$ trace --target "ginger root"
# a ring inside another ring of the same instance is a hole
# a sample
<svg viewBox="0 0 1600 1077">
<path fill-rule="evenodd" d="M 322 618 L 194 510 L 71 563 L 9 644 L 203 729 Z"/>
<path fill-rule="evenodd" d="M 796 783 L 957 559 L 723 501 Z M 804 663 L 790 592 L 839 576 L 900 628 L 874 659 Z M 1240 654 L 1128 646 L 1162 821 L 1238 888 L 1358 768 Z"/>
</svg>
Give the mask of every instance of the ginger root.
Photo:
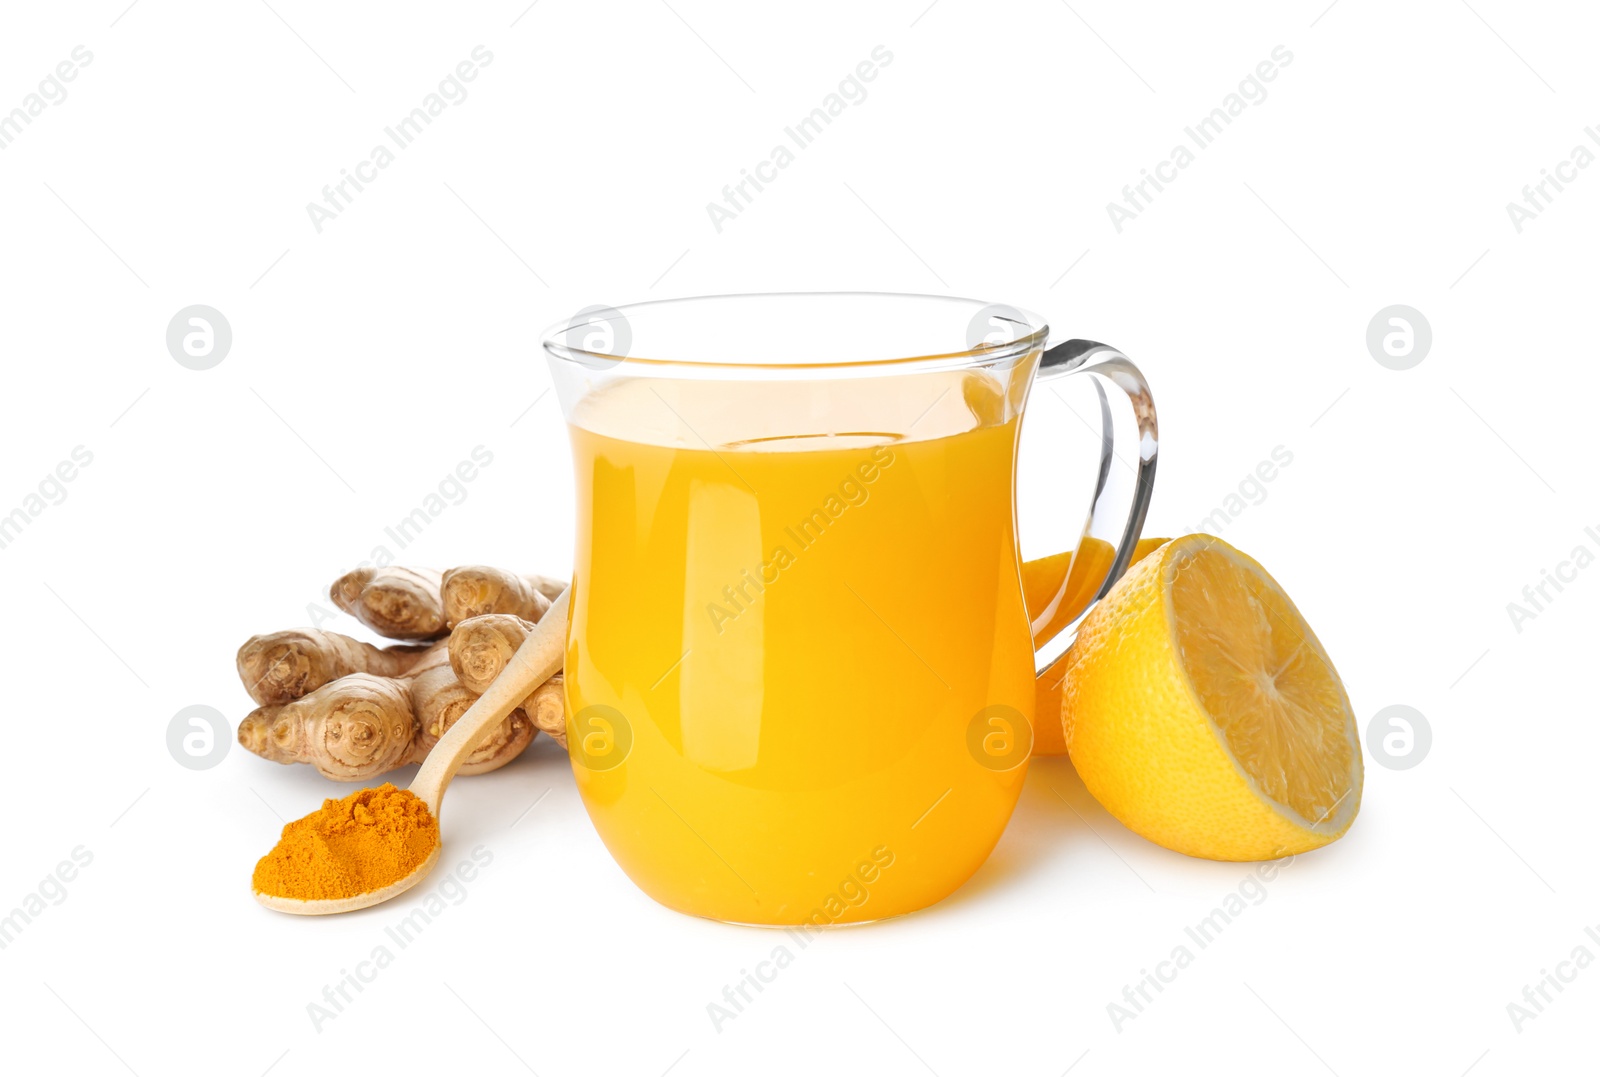
<svg viewBox="0 0 1600 1077">
<path fill-rule="evenodd" d="M 251 637 L 239 650 L 236 661 L 239 674 L 253 700 L 259 704 L 276 704 L 298 699 L 332 681 L 353 673 L 367 673 L 382 677 L 405 676 L 426 652 L 427 648 L 401 645 L 382 648 L 335 633 L 313 629 L 283 631 Z"/>
<path fill-rule="evenodd" d="M 441 573 L 431 569 L 377 568 L 358 568 L 340 577 L 330 588 L 330 597 L 340 609 L 352 615 L 380 635 L 393 639 L 430 641 L 444 637 L 447 633 L 440 593 Z"/>
<path fill-rule="evenodd" d="M 482 604 L 511 606 L 539 617 L 549 608 L 549 589 L 558 597 L 565 583 L 470 565 L 447 573 L 403 568 L 361 569 L 344 575 L 329 589 L 336 604 L 381 634 L 411 640 L 439 639 L 430 645 L 377 647 L 334 632 L 305 628 L 253 637 L 241 647 L 236 660 L 241 680 L 258 707 L 239 722 L 238 740 L 250 752 L 279 763 L 307 762 L 329 779 L 361 782 L 422 759 L 503 668 L 532 625 L 529 621 L 506 613 L 455 621 L 492 621 L 493 631 L 475 624 L 459 646 L 464 665 L 456 667 L 456 644 L 446 641 L 446 602 L 440 590 L 446 578 L 458 580 L 457 612 Z M 559 674 L 536 691 L 477 748 L 458 773 L 479 774 L 495 770 L 519 756 L 541 730 L 566 746 L 564 703 Z"/>
<path fill-rule="evenodd" d="M 463 620 L 486 614 L 511 614 L 529 621 L 538 621 L 567 584 L 538 575 L 518 575 L 487 566 L 461 566 L 443 573 L 440 589 L 445 622 L 452 631 Z"/>
<path fill-rule="evenodd" d="M 240 722 L 237 736 L 242 746 L 266 759 L 283 764 L 308 762 L 327 778 L 339 781 L 363 780 L 406 765 L 413 757 L 418 727 L 408 684 L 403 680 L 354 672 L 289 703 L 258 707 Z"/>
<path fill-rule="evenodd" d="M 564 693 L 564 677 L 558 672 L 546 681 L 523 703 L 522 708 L 537 730 L 551 737 L 564 749 L 568 746 L 566 727 L 566 709 Z"/>
<path fill-rule="evenodd" d="M 458 683 L 448 663 L 447 645 L 442 642 L 430 647 L 407 676 L 383 677 L 360 672 L 348 674 L 286 704 L 260 706 L 241 721 L 238 733 L 241 745 L 264 758 L 281 763 L 307 762 L 330 779 L 345 781 L 365 780 L 421 760 L 479 696 Z M 525 749 L 537 731 L 526 713 L 518 709 L 467 759 L 459 774 L 487 773 L 511 761 Z"/>
<path fill-rule="evenodd" d="M 449 664 L 460 682 L 469 691 L 484 692 L 503 669 L 534 627 L 530 621 L 511 614 L 492 613 L 469 618 L 456 625 L 448 642 Z M 562 676 L 558 673 L 535 690 L 520 706 L 538 728 L 566 748 L 565 713 Z"/>
</svg>

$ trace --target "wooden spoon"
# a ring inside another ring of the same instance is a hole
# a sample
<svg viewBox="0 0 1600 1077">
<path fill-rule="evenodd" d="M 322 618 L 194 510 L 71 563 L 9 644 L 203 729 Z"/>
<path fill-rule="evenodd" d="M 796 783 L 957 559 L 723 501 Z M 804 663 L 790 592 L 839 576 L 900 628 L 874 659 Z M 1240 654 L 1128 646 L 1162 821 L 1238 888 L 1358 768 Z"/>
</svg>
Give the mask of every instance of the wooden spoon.
<svg viewBox="0 0 1600 1077">
<path fill-rule="evenodd" d="M 409 790 L 426 803 L 435 820 L 439 820 L 443 795 L 452 778 L 482 740 L 539 686 L 562 668 L 569 609 L 568 592 L 561 593 L 490 686 L 452 726 L 427 755 Z M 307 900 L 253 892 L 258 902 L 269 909 L 300 915 L 322 915 L 351 911 L 376 905 L 407 891 L 423 880 L 438 861 L 443 839 L 429 857 L 410 874 L 385 887 L 346 898 Z"/>
</svg>

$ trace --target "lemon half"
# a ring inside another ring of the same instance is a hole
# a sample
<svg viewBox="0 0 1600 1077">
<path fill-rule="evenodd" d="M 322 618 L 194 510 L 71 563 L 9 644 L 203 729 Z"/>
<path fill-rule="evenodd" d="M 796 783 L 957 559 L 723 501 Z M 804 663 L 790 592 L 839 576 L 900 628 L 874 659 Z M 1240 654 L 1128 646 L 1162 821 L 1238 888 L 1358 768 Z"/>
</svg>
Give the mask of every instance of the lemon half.
<svg viewBox="0 0 1600 1077">
<path fill-rule="evenodd" d="M 1023 563 L 1021 573 L 1027 610 L 1035 624 L 1035 643 L 1052 638 L 1090 602 L 1111 564 L 1115 551 L 1109 543 L 1087 536 L 1076 554 L 1071 551 Z M 1039 756 L 1065 755 L 1067 750 L 1062 734 L 1062 696 L 1066 658 L 1065 654 L 1036 681 L 1036 709 L 1032 755 Z M 1136 563 L 1169 540 L 1164 538 L 1143 538 L 1138 540 L 1130 563 Z M 1048 619 L 1041 622 L 1041 615 L 1060 594 L 1061 599 Z"/>
<path fill-rule="evenodd" d="M 1356 722 L 1346 692 L 1326 652 L 1287 594 L 1257 562 L 1214 536 L 1190 535 L 1171 542 L 1135 565 L 1087 618 L 1066 660 L 1063 729 L 1072 763 L 1092 795 L 1128 828 L 1169 849 L 1216 860 L 1266 860 L 1317 848 L 1343 836 L 1358 812 L 1363 774 Z"/>
</svg>

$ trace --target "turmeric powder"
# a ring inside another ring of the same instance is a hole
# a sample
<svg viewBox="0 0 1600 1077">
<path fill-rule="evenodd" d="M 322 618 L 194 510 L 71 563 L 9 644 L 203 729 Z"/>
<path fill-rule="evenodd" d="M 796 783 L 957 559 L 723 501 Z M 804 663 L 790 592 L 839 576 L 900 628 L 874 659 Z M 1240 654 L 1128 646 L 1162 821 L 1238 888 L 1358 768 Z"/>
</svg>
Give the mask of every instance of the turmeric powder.
<svg viewBox="0 0 1600 1077">
<path fill-rule="evenodd" d="M 253 877 L 253 888 L 262 894 L 305 900 L 342 899 L 381 889 L 409 876 L 431 856 L 440 842 L 438 825 L 424 800 L 387 782 L 379 787 L 364 789 L 342 799 L 327 799 L 320 810 L 284 826 L 278 845 L 257 863 Z"/>
</svg>

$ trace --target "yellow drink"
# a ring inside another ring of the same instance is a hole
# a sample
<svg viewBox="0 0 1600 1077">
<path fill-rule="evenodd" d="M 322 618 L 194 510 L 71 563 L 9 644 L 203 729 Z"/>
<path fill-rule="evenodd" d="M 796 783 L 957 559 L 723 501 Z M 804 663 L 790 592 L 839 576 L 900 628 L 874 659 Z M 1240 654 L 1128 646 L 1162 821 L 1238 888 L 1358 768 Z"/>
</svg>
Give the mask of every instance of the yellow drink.
<svg viewBox="0 0 1600 1077">
<path fill-rule="evenodd" d="M 1011 814 L 1023 780 L 1035 694 L 1032 645 L 1020 578 L 1012 511 L 1018 407 L 983 373 L 959 372 L 856 382 L 841 390 L 839 409 L 876 417 L 853 434 L 739 440 L 757 410 L 766 429 L 803 429 L 808 397 L 796 394 L 791 424 L 769 385 L 689 412 L 672 381 L 635 379 L 595 391 L 571 415 L 579 523 L 566 677 L 572 754 L 584 804 L 609 851 L 639 887 L 670 908 L 723 920 L 762 924 L 843 923 L 879 919 L 927 906 L 960 886 L 988 856 Z"/>
</svg>

